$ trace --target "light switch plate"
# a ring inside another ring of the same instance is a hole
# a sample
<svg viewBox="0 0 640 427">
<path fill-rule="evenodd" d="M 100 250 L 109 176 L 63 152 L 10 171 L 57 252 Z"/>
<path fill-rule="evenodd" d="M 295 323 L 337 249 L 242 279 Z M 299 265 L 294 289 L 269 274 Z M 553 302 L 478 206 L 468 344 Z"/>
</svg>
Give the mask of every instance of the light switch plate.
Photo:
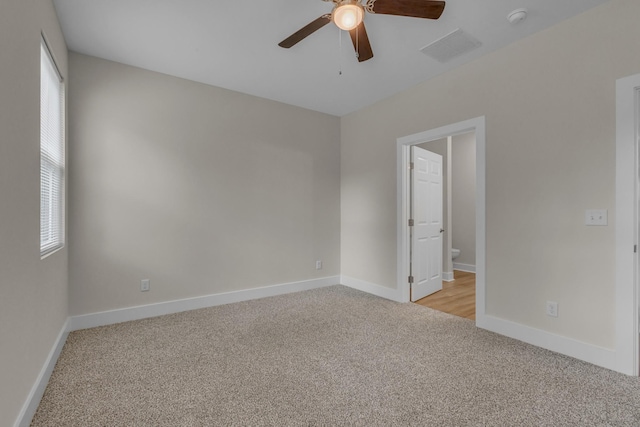
<svg viewBox="0 0 640 427">
<path fill-rule="evenodd" d="M 590 226 L 608 226 L 608 213 L 606 209 L 589 209 L 585 211 L 585 225 Z"/>
</svg>

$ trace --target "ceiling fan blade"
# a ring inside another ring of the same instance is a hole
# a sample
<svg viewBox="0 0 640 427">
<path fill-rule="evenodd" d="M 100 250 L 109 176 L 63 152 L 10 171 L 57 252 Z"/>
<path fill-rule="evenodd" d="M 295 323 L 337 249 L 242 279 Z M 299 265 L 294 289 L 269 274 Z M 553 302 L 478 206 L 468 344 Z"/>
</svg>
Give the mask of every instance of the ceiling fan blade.
<svg viewBox="0 0 640 427">
<path fill-rule="evenodd" d="M 354 47 L 358 61 L 358 62 L 362 62 L 370 59 L 373 57 L 373 53 L 364 24 L 363 20 L 356 28 L 349 31 Z"/>
<path fill-rule="evenodd" d="M 331 14 L 325 14 L 313 21 L 290 36 L 278 44 L 280 46 L 284 48 L 289 48 L 293 46 L 324 26 L 331 22 Z"/>
<path fill-rule="evenodd" d="M 377 14 L 383 14 L 431 19 L 438 19 L 443 13 L 445 6 L 445 1 L 421 0 L 367 0 L 364 6 L 367 11 Z"/>
</svg>

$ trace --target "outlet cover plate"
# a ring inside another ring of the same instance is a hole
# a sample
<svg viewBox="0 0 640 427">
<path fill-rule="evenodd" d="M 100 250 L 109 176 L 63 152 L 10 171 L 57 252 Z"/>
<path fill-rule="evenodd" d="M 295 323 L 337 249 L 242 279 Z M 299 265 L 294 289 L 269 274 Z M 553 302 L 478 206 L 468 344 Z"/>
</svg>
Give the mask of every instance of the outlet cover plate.
<svg viewBox="0 0 640 427">
<path fill-rule="evenodd" d="M 606 209 L 587 209 L 585 212 L 585 225 L 590 226 L 608 226 L 608 213 Z"/>
<path fill-rule="evenodd" d="M 558 303 L 554 301 L 547 301 L 546 304 L 546 314 L 551 317 L 558 317 Z"/>
</svg>

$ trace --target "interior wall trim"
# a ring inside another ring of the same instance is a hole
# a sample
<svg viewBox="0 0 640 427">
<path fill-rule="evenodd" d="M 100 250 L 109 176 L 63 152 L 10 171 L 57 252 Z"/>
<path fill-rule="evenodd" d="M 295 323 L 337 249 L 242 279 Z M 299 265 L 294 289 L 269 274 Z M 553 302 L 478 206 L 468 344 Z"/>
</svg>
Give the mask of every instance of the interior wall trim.
<svg viewBox="0 0 640 427">
<path fill-rule="evenodd" d="M 456 270 L 467 272 L 475 273 L 476 271 L 476 266 L 474 265 L 459 263 L 455 263 L 454 261 L 453 265 L 453 269 Z"/>
<path fill-rule="evenodd" d="M 640 328 L 638 323 L 640 308 L 638 269 L 639 255 L 635 249 L 639 242 L 639 228 L 640 214 L 637 207 L 640 184 L 638 180 L 640 141 L 640 73 L 616 80 L 616 179 L 615 190 L 616 194 L 615 207 L 616 266 L 615 285 L 615 322 L 616 348 L 619 366 L 617 370 L 626 374 L 638 376 L 640 372 L 639 334 Z"/>
<path fill-rule="evenodd" d="M 40 372 L 37 377 L 35 382 L 31 389 L 25 402 L 14 424 L 14 427 L 26 427 L 30 426 L 32 419 L 35 414 L 44 393 L 47 385 L 66 340 L 69 333 L 68 330 L 69 319 L 67 319 L 63 325 L 50 351 Z"/>
<path fill-rule="evenodd" d="M 617 370 L 617 360 L 615 350 L 601 347 L 556 334 L 502 319 L 489 315 L 485 315 L 475 323 L 478 327 L 546 349 L 612 370 Z"/>
<path fill-rule="evenodd" d="M 221 293 L 164 302 L 81 315 L 71 316 L 69 320 L 68 330 L 72 331 L 136 320 L 221 305 L 301 291 L 340 284 L 340 276 L 328 276 L 328 277 L 268 286 L 244 290 Z"/>
<path fill-rule="evenodd" d="M 402 302 L 400 291 L 397 289 L 383 286 L 362 280 L 343 275 L 340 278 L 340 283 L 345 286 L 387 299 L 398 302 Z"/>
</svg>

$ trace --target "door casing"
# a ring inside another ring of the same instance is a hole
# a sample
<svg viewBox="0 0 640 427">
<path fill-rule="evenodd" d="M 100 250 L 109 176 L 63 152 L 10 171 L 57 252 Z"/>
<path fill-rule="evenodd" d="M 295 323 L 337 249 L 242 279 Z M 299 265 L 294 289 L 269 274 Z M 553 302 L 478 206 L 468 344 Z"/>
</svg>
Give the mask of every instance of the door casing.
<svg viewBox="0 0 640 427">
<path fill-rule="evenodd" d="M 486 242 L 485 183 L 485 116 L 475 118 L 456 123 L 397 139 L 397 272 L 397 287 L 400 291 L 400 302 L 410 302 L 410 285 L 408 281 L 410 269 L 410 240 L 408 222 L 410 214 L 410 175 L 409 171 L 410 153 L 410 146 L 469 132 L 475 132 L 476 140 L 476 323 L 485 316 L 485 303 L 486 263 L 485 252 Z"/>
<path fill-rule="evenodd" d="M 639 261 L 638 252 L 633 250 L 640 242 L 640 221 L 639 204 L 640 149 L 638 139 L 640 135 L 640 73 L 616 81 L 616 211 L 615 216 L 616 232 L 615 324 L 616 342 L 615 346 L 616 364 L 615 369 L 626 374 L 638 376 L 640 359 L 639 352 L 639 316 L 638 265 Z"/>
</svg>

